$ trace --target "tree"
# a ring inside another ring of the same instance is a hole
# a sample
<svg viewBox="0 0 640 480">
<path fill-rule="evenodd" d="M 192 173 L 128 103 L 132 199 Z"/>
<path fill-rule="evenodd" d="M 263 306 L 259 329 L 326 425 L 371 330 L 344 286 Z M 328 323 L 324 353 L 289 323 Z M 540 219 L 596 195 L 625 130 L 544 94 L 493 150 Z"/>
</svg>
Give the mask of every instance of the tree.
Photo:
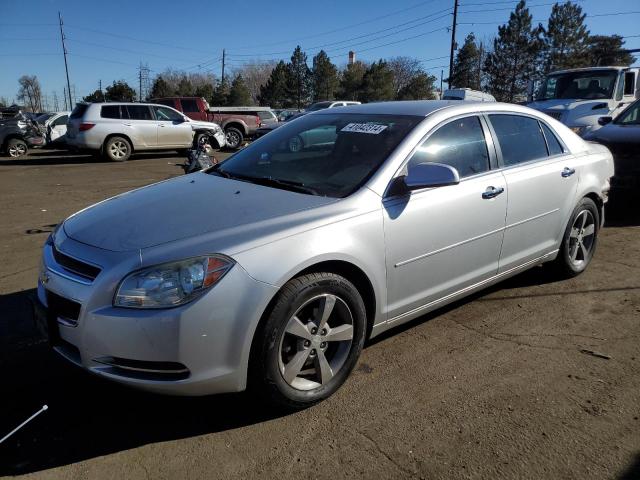
<svg viewBox="0 0 640 480">
<path fill-rule="evenodd" d="M 419 72 L 413 76 L 405 86 L 401 88 L 397 95 L 397 100 L 432 100 L 437 98 L 434 93 L 435 87 L 436 77 L 423 72 Z"/>
<path fill-rule="evenodd" d="M 624 42 L 623 37 L 616 35 L 607 36 L 599 35 L 590 36 L 588 50 L 589 64 L 593 66 L 628 66 L 634 63 L 636 59 L 632 54 L 623 49 Z"/>
<path fill-rule="evenodd" d="M 367 65 L 361 61 L 357 61 L 352 64 L 348 64 L 341 76 L 339 90 L 341 98 L 347 100 L 354 100 L 352 101 L 360 100 L 364 76 L 367 69 Z"/>
<path fill-rule="evenodd" d="M 284 61 L 280 61 L 271 72 L 270 77 L 264 85 L 260 87 L 259 101 L 261 105 L 268 105 L 274 108 L 280 108 L 284 107 L 287 93 L 287 66 Z"/>
<path fill-rule="evenodd" d="M 230 92 L 230 88 L 227 77 L 223 81 L 219 82 L 217 86 L 214 91 L 213 95 L 211 99 L 211 103 L 216 106 L 224 106 L 228 105 L 229 96 Z"/>
<path fill-rule="evenodd" d="M 86 102 L 104 102 L 105 100 L 104 94 L 101 90 L 97 89 L 95 91 L 88 95 L 84 97 L 83 96 L 83 101 Z"/>
<path fill-rule="evenodd" d="M 261 87 L 265 85 L 269 79 L 273 70 L 278 62 L 272 60 L 267 62 L 261 61 L 251 61 L 239 68 L 234 69 L 234 73 L 242 74 L 244 80 L 250 93 L 252 100 L 252 104 L 256 104 L 260 103 L 261 95 Z"/>
<path fill-rule="evenodd" d="M 337 67 L 332 62 L 324 50 L 321 50 L 313 59 L 313 71 L 312 69 L 313 83 L 314 101 L 331 100 L 335 98 L 335 94 L 339 83 Z"/>
<path fill-rule="evenodd" d="M 231 85 L 228 100 L 228 105 L 233 106 L 247 106 L 252 104 L 251 95 L 241 74 L 237 74 Z"/>
<path fill-rule="evenodd" d="M 135 90 L 128 85 L 123 79 L 119 81 L 114 81 L 112 85 L 106 87 L 105 92 L 105 98 L 107 101 L 111 101 L 132 102 L 136 100 L 136 94 Z"/>
<path fill-rule="evenodd" d="M 177 86 L 176 93 L 179 96 L 193 96 L 194 92 L 194 86 L 186 75 L 183 75 L 179 82 Z"/>
<path fill-rule="evenodd" d="M 312 94 L 312 81 L 311 72 L 307 64 L 307 57 L 299 45 L 295 49 L 291 57 L 291 61 L 287 66 L 287 94 L 285 103 L 289 106 L 294 106 L 299 109 L 310 102 Z"/>
<path fill-rule="evenodd" d="M 470 88 L 476 90 L 481 90 L 481 54 L 476 42 L 474 34 L 470 32 L 467 36 L 462 47 L 458 51 L 454 62 L 453 71 L 450 81 L 451 87 L 460 88 Z"/>
<path fill-rule="evenodd" d="M 544 48 L 544 61 L 545 73 L 556 70 L 589 66 L 588 50 L 589 44 L 589 32 L 584 23 L 586 16 L 579 5 L 568 1 L 561 5 L 557 3 L 553 6 L 547 27 L 543 34 Z"/>
<path fill-rule="evenodd" d="M 25 102 L 25 106 L 33 112 L 38 112 L 42 111 L 42 97 L 41 88 L 37 76 L 22 75 L 18 81 L 20 86 L 17 97 L 19 101 Z"/>
<path fill-rule="evenodd" d="M 520 0 L 515 9 L 510 15 L 508 23 L 498 27 L 498 37 L 493 40 L 493 51 L 488 54 L 484 64 L 484 69 L 488 78 L 488 90 L 500 101 L 512 102 L 526 93 L 528 81 L 540 74 L 538 66 L 540 62 L 540 58 L 542 43 L 540 37 L 542 33 L 542 27 L 532 27 L 532 17 L 527 8 L 524 0 Z"/>
<path fill-rule="evenodd" d="M 9 100 L 5 97 L 0 97 L 0 107 L 2 107 L 3 108 L 8 106 L 9 102 Z"/>
<path fill-rule="evenodd" d="M 419 60 L 404 56 L 392 57 L 386 62 L 393 73 L 393 85 L 395 94 L 398 95 L 401 90 L 405 89 L 408 84 L 413 80 L 415 76 L 424 73 Z"/>
<path fill-rule="evenodd" d="M 377 62 L 372 63 L 367 70 L 364 75 L 362 83 L 362 100 L 366 102 L 394 100 L 395 96 L 393 81 L 393 73 L 386 62 L 381 59 Z"/>
<path fill-rule="evenodd" d="M 163 77 L 162 75 L 158 75 L 155 79 L 152 86 L 149 96 L 149 98 L 159 98 L 170 97 L 175 95 L 175 91 Z"/>
</svg>

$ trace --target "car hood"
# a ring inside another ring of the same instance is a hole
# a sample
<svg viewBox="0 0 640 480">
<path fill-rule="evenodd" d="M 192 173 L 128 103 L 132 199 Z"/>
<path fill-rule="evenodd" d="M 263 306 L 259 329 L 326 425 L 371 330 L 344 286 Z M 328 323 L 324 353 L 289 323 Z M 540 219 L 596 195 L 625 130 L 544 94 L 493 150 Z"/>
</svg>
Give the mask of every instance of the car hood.
<svg viewBox="0 0 640 480">
<path fill-rule="evenodd" d="M 326 205 L 337 200 L 332 198 L 309 195 L 224 178 L 203 173 L 198 173 L 179 177 L 122 194 L 89 207 L 69 217 L 64 223 L 64 231 L 70 238 L 85 244 L 112 251 L 126 251 L 137 250 L 213 232 L 220 234 L 244 225 L 263 222 L 305 210 Z"/>
<path fill-rule="evenodd" d="M 590 134 L 586 139 L 589 140 L 607 144 L 618 144 L 635 145 L 636 147 L 640 147 L 640 125 L 625 125 L 609 124 Z"/>
<path fill-rule="evenodd" d="M 536 101 L 526 105 L 529 107 L 548 114 L 564 123 L 573 125 L 574 121 L 576 125 L 582 124 L 578 120 L 584 117 L 595 116 L 606 116 L 611 110 L 611 103 L 610 99 L 591 99 L 587 100 L 565 99 L 550 99 L 552 100 Z"/>
<path fill-rule="evenodd" d="M 194 130 L 197 129 L 211 129 L 215 131 L 221 131 L 221 128 L 217 123 L 198 120 L 189 120 L 189 122 Z"/>
</svg>

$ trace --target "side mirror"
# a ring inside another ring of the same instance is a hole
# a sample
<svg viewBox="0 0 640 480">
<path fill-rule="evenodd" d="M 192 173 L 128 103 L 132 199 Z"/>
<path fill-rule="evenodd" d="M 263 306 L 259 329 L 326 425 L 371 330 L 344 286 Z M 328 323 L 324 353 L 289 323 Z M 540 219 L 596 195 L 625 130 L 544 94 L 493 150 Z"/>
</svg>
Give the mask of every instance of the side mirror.
<svg viewBox="0 0 640 480">
<path fill-rule="evenodd" d="M 599 125 L 604 126 L 612 122 L 613 118 L 610 116 L 605 116 L 598 118 L 598 121 Z"/>
<path fill-rule="evenodd" d="M 448 165 L 436 163 L 425 162 L 412 166 L 408 173 L 404 178 L 404 183 L 409 190 L 415 190 L 425 188 L 438 187 L 458 184 L 460 180 L 458 171 L 454 168 Z"/>
</svg>

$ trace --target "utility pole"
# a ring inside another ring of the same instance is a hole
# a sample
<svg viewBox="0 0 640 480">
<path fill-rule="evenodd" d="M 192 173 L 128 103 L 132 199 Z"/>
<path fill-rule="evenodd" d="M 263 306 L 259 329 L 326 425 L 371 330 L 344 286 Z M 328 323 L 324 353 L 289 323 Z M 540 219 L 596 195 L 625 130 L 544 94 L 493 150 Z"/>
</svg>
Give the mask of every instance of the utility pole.
<svg viewBox="0 0 640 480">
<path fill-rule="evenodd" d="M 54 89 L 53 94 L 53 107 L 55 112 L 59 111 L 59 105 L 58 100 L 57 93 Z"/>
<path fill-rule="evenodd" d="M 66 87 L 63 87 L 63 97 L 65 106 L 65 110 L 69 110 L 69 108 L 67 106 L 67 91 Z"/>
<path fill-rule="evenodd" d="M 223 49 L 222 60 L 221 82 L 223 85 L 225 78 L 225 67 L 226 53 L 226 49 Z"/>
<path fill-rule="evenodd" d="M 480 42 L 479 48 L 479 52 L 478 73 L 478 85 L 480 89 L 482 88 L 481 84 L 482 74 L 482 70 L 483 50 L 483 44 L 484 43 Z"/>
<path fill-rule="evenodd" d="M 102 90 L 102 82 L 100 78 L 99 83 L 99 85 L 100 97 L 103 102 L 104 100 L 104 96 Z"/>
<path fill-rule="evenodd" d="M 444 72 L 445 71 L 441 70 L 440 83 L 440 99 L 444 98 L 443 97 L 443 76 Z"/>
<path fill-rule="evenodd" d="M 454 52 L 456 49 L 456 43 L 455 38 L 456 32 L 457 18 L 458 4 L 458 0 L 454 0 L 454 7 L 452 28 L 451 43 L 450 57 L 449 74 L 448 82 L 448 86 L 450 89 L 452 85 L 451 83 L 453 74 Z"/>
<path fill-rule="evenodd" d="M 63 31 L 63 21 L 59 10 L 59 24 L 60 28 L 61 40 L 63 51 L 64 60 L 66 76 L 67 84 L 67 90 L 69 97 L 69 111 L 72 107 L 71 92 L 69 77 L 67 58 L 67 52 L 65 44 L 65 37 Z M 65 101 L 66 104 L 66 98 Z"/>
<path fill-rule="evenodd" d="M 142 64 L 140 61 L 139 74 L 139 102 L 142 102 Z"/>
</svg>

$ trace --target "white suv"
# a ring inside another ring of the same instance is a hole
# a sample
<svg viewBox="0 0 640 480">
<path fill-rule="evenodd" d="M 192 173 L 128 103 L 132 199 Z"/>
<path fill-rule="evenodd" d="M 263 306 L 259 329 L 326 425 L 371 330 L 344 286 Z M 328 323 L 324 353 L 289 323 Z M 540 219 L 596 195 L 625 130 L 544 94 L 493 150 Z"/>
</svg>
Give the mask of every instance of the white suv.
<svg viewBox="0 0 640 480">
<path fill-rule="evenodd" d="M 212 132 L 219 148 L 225 147 L 224 133 L 218 124 L 210 122 L 193 121 L 176 110 L 164 105 L 137 103 L 78 103 L 68 119 L 66 140 L 69 147 L 99 151 L 112 161 L 126 161 L 134 151 L 164 150 L 184 150 L 192 147 L 195 133 Z"/>
</svg>

